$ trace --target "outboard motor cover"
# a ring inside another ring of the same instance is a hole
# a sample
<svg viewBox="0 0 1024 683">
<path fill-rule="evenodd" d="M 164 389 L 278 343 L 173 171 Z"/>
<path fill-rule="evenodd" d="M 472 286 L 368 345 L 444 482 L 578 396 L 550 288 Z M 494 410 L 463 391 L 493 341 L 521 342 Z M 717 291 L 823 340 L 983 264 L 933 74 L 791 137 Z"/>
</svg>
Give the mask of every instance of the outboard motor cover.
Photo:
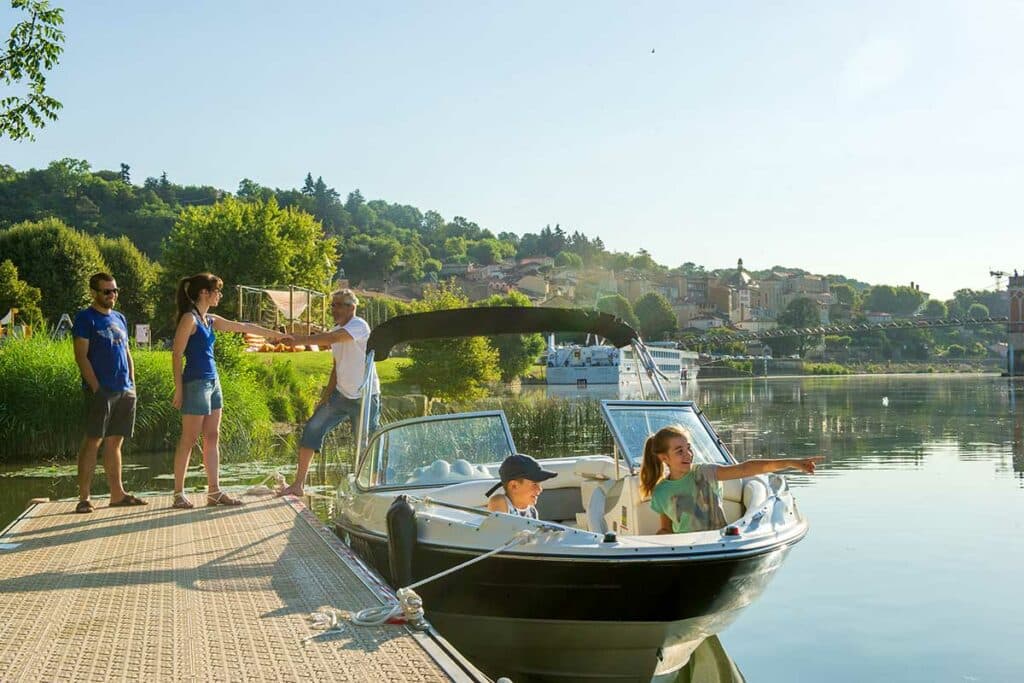
<svg viewBox="0 0 1024 683">
<path fill-rule="evenodd" d="M 387 528 L 390 577 L 392 587 L 396 589 L 408 586 L 413 582 L 412 565 L 414 552 L 417 542 L 417 528 L 415 518 L 415 510 L 406 495 L 398 495 L 386 513 L 386 524 Z"/>
</svg>

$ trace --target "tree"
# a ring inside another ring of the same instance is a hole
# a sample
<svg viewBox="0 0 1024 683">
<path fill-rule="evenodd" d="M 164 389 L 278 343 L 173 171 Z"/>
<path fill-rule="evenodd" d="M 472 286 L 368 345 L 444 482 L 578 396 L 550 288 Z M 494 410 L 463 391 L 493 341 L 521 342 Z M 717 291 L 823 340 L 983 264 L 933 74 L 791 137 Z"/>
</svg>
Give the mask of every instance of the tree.
<svg viewBox="0 0 1024 683">
<path fill-rule="evenodd" d="M 422 268 L 425 276 L 432 274 L 437 275 L 443 266 L 443 265 L 438 259 L 429 258 L 424 260 Z"/>
<path fill-rule="evenodd" d="M 656 292 L 649 292 L 638 299 L 635 304 L 634 311 L 639 322 L 641 334 L 646 340 L 662 340 L 678 330 L 678 320 L 667 299 L 662 295 Z"/>
<path fill-rule="evenodd" d="M 830 335 L 825 335 L 824 340 L 826 349 L 830 351 L 845 351 L 852 344 L 852 339 L 850 336 Z"/>
<path fill-rule="evenodd" d="M 895 316 L 909 316 L 916 312 L 928 296 L 915 287 L 893 287 L 889 285 L 877 285 L 870 289 L 864 301 L 864 310 L 892 313 Z"/>
<path fill-rule="evenodd" d="M 369 278 L 386 279 L 397 265 L 402 252 L 402 246 L 395 238 L 383 236 L 371 236 L 363 234 L 358 234 L 346 243 L 341 263 L 350 279 L 360 282 Z"/>
<path fill-rule="evenodd" d="M 456 261 L 465 259 L 467 255 L 467 243 L 466 238 L 461 237 L 450 237 L 444 240 L 442 253 L 445 259 Z"/>
<path fill-rule="evenodd" d="M 294 209 L 281 209 L 275 200 L 245 202 L 230 197 L 212 206 L 190 207 L 183 210 L 164 243 L 162 255 L 162 291 L 172 291 L 180 278 L 204 271 L 212 272 L 222 278 L 226 284 L 221 311 L 232 312 L 238 307 L 235 286 L 240 284 L 285 286 L 296 285 L 321 290 L 327 288 L 334 269 L 336 245 L 333 238 L 324 238 L 320 224 L 310 214 Z M 167 323 L 173 320 L 171 296 L 161 300 L 163 306 Z"/>
<path fill-rule="evenodd" d="M 19 279 L 18 271 L 12 261 L 6 260 L 0 262 L 0 317 L 5 315 L 10 308 L 18 308 L 18 317 L 26 323 L 32 326 L 39 326 L 43 321 L 43 315 L 39 305 L 42 295 L 40 290 Z"/>
<path fill-rule="evenodd" d="M 264 187 L 252 180 L 244 177 L 240 182 L 236 194 L 239 198 L 248 201 L 257 200 L 267 201 L 274 196 L 274 192 L 271 188 Z"/>
<path fill-rule="evenodd" d="M 413 362 L 399 370 L 403 381 L 418 385 L 422 391 L 430 397 L 445 400 L 469 400 L 486 394 L 486 385 L 499 379 L 499 356 L 484 337 L 471 337 L 434 340 L 409 344 L 408 354 Z M 468 307 L 468 298 L 453 284 L 442 283 L 425 289 L 423 300 L 415 304 L 418 312 Z"/>
<path fill-rule="evenodd" d="M 782 314 L 778 315 L 777 322 L 780 327 L 797 329 L 821 325 L 821 317 L 818 303 L 812 299 L 805 297 L 800 297 L 791 301 Z"/>
<path fill-rule="evenodd" d="M 63 51 L 64 33 L 59 27 L 63 25 L 63 9 L 50 7 L 48 0 L 11 0 L 13 10 L 23 10 L 28 16 L 12 28 L 0 57 L 0 79 L 9 89 L 24 84 L 25 93 L 21 95 L 10 95 L 0 98 L 0 138 L 7 136 L 10 140 L 34 139 L 31 128 L 43 128 L 47 121 L 56 120 L 56 112 L 63 107 L 58 100 L 46 94 L 46 72 L 56 66 Z"/>
<path fill-rule="evenodd" d="M 303 186 L 300 192 L 304 195 L 311 197 L 315 194 L 315 184 L 310 171 L 305 178 Z"/>
<path fill-rule="evenodd" d="M 63 313 L 73 313 L 90 302 L 88 280 L 94 273 L 105 271 L 107 267 L 93 239 L 87 235 L 72 229 L 57 219 L 50 218 L 37 222 L 24 222 L 0 232 L 0 252 L 16 266 L 22 279 L 41 290 L 42 296 L 40 307 L 46 318 L 55 321 Z"/>
<path fill-rule="evenodd" d="M 125 236 L 113 239 L 100 235 L 95 238 L 98 249 L 107 265 L 108 271 L 116 280 L 120 290 L 117 304 L 118 308 L 132 324 L 148 322 L 154 317 L 158 268 Z"/>
<path fill-rule="evenodd" d="M 502 258 L 502 252 L 500 243 L 495 239 L 484 239 L 475 243 L 467 249 L 467 255 L 476 263 L 482 265 L 492 265 L 500 262 Z"/>
<path fill-rule="evenodd" d="M 783 313 L 778 316 L 777 321 L 778 325 L 783 328 L 798 329 L 817 326 L 821 323 L 819 304 L 815 301 L 806 297 L 799 297 L 789 303 Z M 789 355 L 794 350 L 804 355 L 809 347 L 813 345 L 813 337 L 797 335 L 796 336 L 770 340 L 769 344 L 773 350 L 773 355 Z"/>
<path fill-rule="evenodd" d="M 841 284 L 835 284 L 830 286 L 830 291 L 836 303 L 842 304 L 848 306 L 853 306 L 856 299 L 856 291 L 848 284 L 843 283 Z"/>
<path fill-rule="evenodd" d="M 936 319 L 942 319 L 946 318 L 948 311 L 946 306 L 943 302 L 936 300 L 929 300 L 925 306 L 923 313 L 925 317 Z"/>
<path fill-rule="evenodd" d="M 609 313 L 619 318 L 631 326 L 635 329 L 639 329 L 640 325 L 636 315 L 628 300 L 624 297 L 620 295 L 611 295 L 599 299 L 596 306 L 597 310 L 602 312 Z"/>
<path fill-rule="evenodd" d="M 508 383 L 522 376 L 534 363 L 545 346 L 544 338 L 538 333 L 519 335 L 501 335 L 489 337 L 489 342 L 499 353 L 499 368 L 502 381 Z M 505 306 L 532 306 L 530 299 L 520 292 L 513 291 L 506 295 L 495 295 L 480 301 L 475 305 L 492 307 Z"/>
<path fill-rule="evenodd" d="M 990 315 L 988 307 L 980 303 L 972 303 L 969 307 L 967 313 L 967 317 L 974 320 L 988 318 Z"/>
<path fill-rule="evenodd" d="M 566 251 L 561 251 L 555 258 L 555 266 L 559 267 L 582 268 L 583 266 L 583 259 L 578 255 L 572 252 Z"/>
</svg>

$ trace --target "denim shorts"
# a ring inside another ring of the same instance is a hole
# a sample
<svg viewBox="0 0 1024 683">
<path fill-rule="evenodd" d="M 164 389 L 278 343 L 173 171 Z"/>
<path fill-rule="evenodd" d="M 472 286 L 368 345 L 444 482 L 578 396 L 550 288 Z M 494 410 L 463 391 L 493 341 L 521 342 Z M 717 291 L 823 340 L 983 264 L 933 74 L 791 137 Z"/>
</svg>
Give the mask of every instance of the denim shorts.
<svg viewBox="0 0 1024 683">
<path fill-rule="evenodd" d="M 121 436 L 129 439 L 133 434 L 135 420 L 137 399 L 134 389 L 126 391 L 109 391 L 101 387 L 96 393 L 85 389 L 86 411 L 86 436 L 94 438 L 104 438 L 110 436 Z"/>
<path fill-rule="evenodd" d="M 328 433 L 346 419 L 349 419 L 354 430 L 359 417 L 360 407 L 360 399 L 348 399 L 335 389 L 326 403 L 319 407 L 306 423 L 300 441 L 300 446 L 317 451 L 321 451 L 325 437 Z M 369 428 L 371 433 L 376 430 L 379 425 L 380 399 L 379 393 L 370 397 L 368 408 L 370 412 Z"/>
<path fill-rule="evenodd" d="M 183 382 L 183 397 L 181 411 L 182 415 L 209 415 L 215 410 L 221 409 L 223 405 L 223 399 L 219 379 L 200 379 Z"/>
</svg>

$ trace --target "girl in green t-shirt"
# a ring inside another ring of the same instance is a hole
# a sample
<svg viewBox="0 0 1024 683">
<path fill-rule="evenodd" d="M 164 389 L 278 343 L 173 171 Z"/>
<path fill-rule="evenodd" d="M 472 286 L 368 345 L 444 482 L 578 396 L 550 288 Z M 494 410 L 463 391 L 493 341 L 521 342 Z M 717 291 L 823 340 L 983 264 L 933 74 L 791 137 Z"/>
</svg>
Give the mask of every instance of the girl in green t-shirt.
<svg viewBox="0 0 1024 683">
<path fill-rule="evenodd" d="M 726 523 L 721 502 L 721 481 L 737 479 L 794 468 L 810 474 L 814 473 L 816 463 L 824 458 L 750 460 L 736 465 L 694 464 L 690 435 L 682 425 L 670 425 L 661 429 L 646 440 L 640 475 L 640 487 L 642 495 L 651 498 L 651 508 L 660 515 L 659 534 L 678 533 L 711 530 L 723 527 Z"/>
</svg>

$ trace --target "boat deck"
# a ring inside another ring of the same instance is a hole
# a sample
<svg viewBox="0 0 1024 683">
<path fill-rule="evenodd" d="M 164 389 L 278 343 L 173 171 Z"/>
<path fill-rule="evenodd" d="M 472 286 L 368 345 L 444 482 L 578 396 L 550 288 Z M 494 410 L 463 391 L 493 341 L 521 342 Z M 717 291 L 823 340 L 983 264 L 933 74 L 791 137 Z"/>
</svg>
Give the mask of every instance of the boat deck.
<svg viewBox="0 0 1024 683">
<path fill-rule="evenodd" d="M 189 511 L 172 509 L 170 496 L 154 496 L 146 507 L 108 508 L 102 499 L 92 514 L 74 514 L 75 501 L 33 504 L 0 535 L 0 680 L 97 681 L 167 680 L 384 681 L 487 680 L 432 630 L 421 634 L 403 626 L 361 627 L 346 623 L 341 632 L 313 631 L 308 615 L 324 607 L 353 611 L 381 604 L 391 591 L 295 498 L 246 497 L 247 505 L 239 507 L 197 507 Z"/>
</svg>

